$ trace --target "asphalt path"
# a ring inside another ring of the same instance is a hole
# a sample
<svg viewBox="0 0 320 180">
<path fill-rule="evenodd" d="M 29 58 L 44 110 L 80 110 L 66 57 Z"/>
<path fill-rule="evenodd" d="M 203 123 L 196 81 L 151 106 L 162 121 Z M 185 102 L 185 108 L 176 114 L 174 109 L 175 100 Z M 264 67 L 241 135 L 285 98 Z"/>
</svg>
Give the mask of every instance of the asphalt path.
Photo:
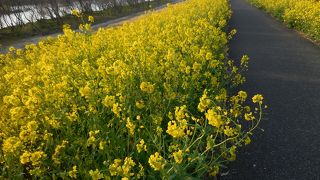
<svg viewBox="0 0 320 180">
<path fill-rule="evenodd" d="M 50 36 L 51 37 L 56 37 L 63 33 L 52 33 L 54 34 L 46 35 L 42 36 L 42 35 L 35 36 L 21 39 L 18 40 L 2 46 L 1 48 L 0 46 L 0 53 L 4 53 L 8 51 L 9 47 L 22 48 L 26 47 L 24 46 L 31 43 L 37 44 L 41 39 L 44 39 Z M 131 21 L 145 14 L 146 11 L 141 11 L 129 15 L 111 20 L 101 23 L 93 25 L 92 24 L 92 29 L 96 31 L 97 30 L 100 28 L 102 28 L 120 25 L 124 23 L 125 22 Z M 158 11 L 168 6 L 166 5 L 168 4 L 165 4 L 161 5 L 152 9 L 154 11 Z M 172 4 L 178 3 L 185 0 L 172 0 Z"/>
<path fill-rule="evenodd" d="M 314 44 L 300 35 L 295 31 L 287 28 L 280 22 L 276 20 L 267 14 L 250 5 L 243 0 L 230 0 L 233 14 L 230 24 L 231 28 L 236 28 L 238 32 L 230 43 L 230 49 L 229 53 L 232 59 L 238 59 L 244 54 L 249 55 L 250 59 L 249 70 L 247 73 L 247 81 L 242 88 L 246 90 L 251 94 L 260 93 L 264 95 L 266 103 L 269 107 L 265 113 L 261 126 L 265 132 L 257 131 L 252 140 L 252 144 L 241 149 L 239 153 L 236 161 L 231 163 L 229 167 L 228 174 L 222 177 L 222 179 L 271 180 L 276 179 L 295 180 L 293 179 L 302 180 L 306 179 L 315 180 L 320 180 L 320 47 Z"/>
</svg>

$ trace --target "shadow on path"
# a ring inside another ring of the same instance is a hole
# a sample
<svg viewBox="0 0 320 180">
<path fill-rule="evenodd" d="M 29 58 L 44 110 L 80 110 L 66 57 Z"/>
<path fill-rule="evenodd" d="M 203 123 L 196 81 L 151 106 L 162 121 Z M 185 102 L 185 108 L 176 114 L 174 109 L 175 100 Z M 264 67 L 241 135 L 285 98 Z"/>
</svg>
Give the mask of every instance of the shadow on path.
<svg viewBox="0 0 320 180">
<path fill-rule="evenodd" d="M 263 12 L 251 6 L 243 0 L 230 0 L 232 8 L 234 13 L 230 23 L 231 28 L 236 28 L 238 32 L 231 42 L 230 53 L 231 58 L 238 59 L 244 54 L 249 55 L 250 59 L 249 70 L 247 74 L 247 81 L 243 88 L 248 91 L 250 95 L 257 93 L 262 93 L 266 99 L 266 103 L 269 107 L 266 111 L 265 118 L 260 126 L 266 132 L 257 131 L 250 145 L 241 149 L 237 160 L 230 165 L 229 174 L 221 179 L 244 179 L 248 180 L 253 179 L 291 179 L 320 179 L 320 48 L 302 37 L 294 31 L 287 28 L 282 24 Z"/>
</svg>

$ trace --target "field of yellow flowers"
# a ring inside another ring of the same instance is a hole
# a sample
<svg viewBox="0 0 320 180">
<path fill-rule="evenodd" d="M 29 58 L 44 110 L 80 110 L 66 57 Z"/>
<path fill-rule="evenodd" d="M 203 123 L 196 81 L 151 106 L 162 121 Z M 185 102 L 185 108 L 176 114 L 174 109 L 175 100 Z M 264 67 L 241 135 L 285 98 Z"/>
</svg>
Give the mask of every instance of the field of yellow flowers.
<svg viewBox="0 0 320 180">
<path fill-rule="evenodd" d="M 41 178 L 48 179 L 144 179 L 171 179 L 187 177 L 217 176 L 221 167 L 236 159 L 237 148 L 250 143 L 252 134 L 261 120 L 263 97 L 259 94 L 249 98 L 245 91 L 234 91 L 245 79 L 241 74 L 248 66 L 248 57 L 244 56 L 236 62 L 227 58 L 228 41 L 235 32 L 226 33 L 226 26 L 231 14 L 230 8 L 227 0 L 188 0 L 177 5 L 170 5 L 162 11 L 149 13 L 135 21 L 121 26 L 99 30 L 95 33 L 91 32 L 89 23 L 94 20 L 90 17 L 87 24 L 81 25 L 82 32 L 75 32 L 65 25 L 63 34 L 56 39 L 50 38 L 35 45 L 28 45 L 25 50 L 11 48 L 9 53 L 0 55 L 0 178 L 21 179 Z"/>
<path fill-rule="evenodd" d="M 305 33 L 312 38 L 316 40 L 320 41 L 320 0 L 248 0 L 252 3 L 258 7 L 263 9 L 274 16 L 283 21 L 290 27 L 301 31 Z"/>
</svg>

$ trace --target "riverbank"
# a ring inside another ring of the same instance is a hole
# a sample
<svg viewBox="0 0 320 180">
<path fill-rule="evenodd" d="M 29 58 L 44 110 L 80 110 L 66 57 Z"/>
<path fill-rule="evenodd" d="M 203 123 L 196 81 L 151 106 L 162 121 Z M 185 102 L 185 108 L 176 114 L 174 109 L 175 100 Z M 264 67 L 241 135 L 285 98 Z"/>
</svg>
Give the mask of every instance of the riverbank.
<svg viewBox="0 0 320 180">
<path fill-rule="evenodd" d="M 58 24 L 56 19 L 51 19 L 41 20 L 34 23 L 29 23 L 16 28 L 14 31 L 11 27 L 8 28 L 0 29 L 0 52 L 4 54 L 10 46 L 14 46 L 18 48 L 22 48 L 25 44 L 30 43 L 34 43 L 47 36 L 55 36 L 61 33 L 63 24 L 69 24 L 73 29 L 77 29 L 79 24 L 82 22 L 76 17 L 71 15 L 67 15 L 62 18 Z M 165 0 L 160 2 L 155 2 L 143 3 L 133 7 L 124 6 L 117 10 L 113 9 L 106 10 L 97 12 L 86 13 L 85 16 L 90 15 L 94 17 L 95 21 L 93 24 L 93 28 L 105 27 L 113 23 L 116 23 L 133 17 L 139 15 L 145 11 L 145 10 L 156 9 L 164 5 L 169 2 L 175 2 L 178 0 Z"/>
</svg>

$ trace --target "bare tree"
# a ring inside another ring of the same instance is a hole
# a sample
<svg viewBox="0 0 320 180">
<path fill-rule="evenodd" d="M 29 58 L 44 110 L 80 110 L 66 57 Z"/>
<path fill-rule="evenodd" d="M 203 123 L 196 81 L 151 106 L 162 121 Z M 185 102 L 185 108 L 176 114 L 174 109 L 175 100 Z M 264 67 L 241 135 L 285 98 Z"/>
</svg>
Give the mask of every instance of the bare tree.
<svg viewBox="0 0 320 180">
<path fill-rule="evenodd" d="M 94 11 L 109 10 L 112 12 L 121 13 L 125 5 L 126 9 L 134 8 L 142 3 L 149 6 L 150 0 L 0 0 L 0 28 L 10 27 L 13 30 L 18 28 L 22 25 L 28 23 L 35 29 L 39 29 L 36 25 L 36 21 L 43 19 L 53 19 L 60 26 L 63 22 L 63 17 L 68 14 L 69 14 L 72 9 L 76 9 L 82 12 L 88 13 L 92 13 Z M 153 0 L 156 2 L 167 1 L 165 0 Z"/>
</svg>

